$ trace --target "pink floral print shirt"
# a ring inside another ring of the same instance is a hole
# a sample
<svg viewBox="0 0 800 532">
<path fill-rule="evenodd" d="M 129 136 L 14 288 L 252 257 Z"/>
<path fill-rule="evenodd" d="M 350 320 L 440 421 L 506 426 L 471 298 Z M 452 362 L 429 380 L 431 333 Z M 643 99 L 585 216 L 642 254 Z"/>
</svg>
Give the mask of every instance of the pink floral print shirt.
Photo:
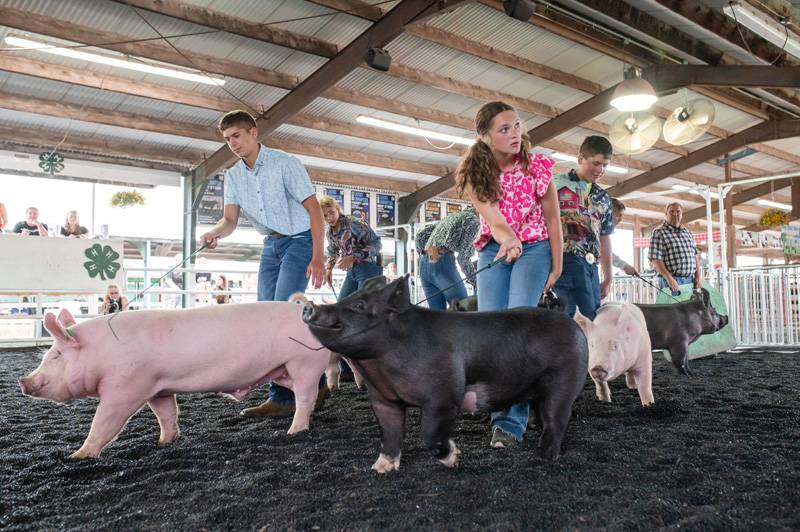
<svg viewBox="0 0 800 532">
<path fill-rule="evenodd" d="M 499 176 L 501 188 L 501 196 L 498 202 L 499 209 L 508 224 L 514 231 L 517 238 L 524 243 L 544 241 L 549 238 L 543 212 L 541 199 L 545 194 L 552 179 L 552 168 L 555 162 L 541 154 L 529 154 L 529 166 L 526 171 L 522 170 L 518 158 L 512 170 L 503 173 Z M 485 219 L 481 217 L 480 230 L 474 244 L 477 250 L 481 251 L 492 238 L 491 230 Z"/>
</svg>

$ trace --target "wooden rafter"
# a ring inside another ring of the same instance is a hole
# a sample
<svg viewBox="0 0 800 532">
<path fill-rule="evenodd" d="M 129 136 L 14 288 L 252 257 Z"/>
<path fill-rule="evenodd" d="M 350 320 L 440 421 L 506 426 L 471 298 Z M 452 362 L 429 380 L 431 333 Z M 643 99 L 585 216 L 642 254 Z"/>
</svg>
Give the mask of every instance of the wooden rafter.
<svg viewBox="0 0 800 532">
<path fill-rule="evenodd" d="M 176 52 L 170 45 L 154 42 L 111 44 L 128 40 L 128 36 L 102 31 L 41 15 L 32 15 L 22 10 L 0 6 L 0 18 L 8 25 L 25 30 L 65 39 L 75 39 L 74 35 L 80 35 L 80 42 L 100 46 L 122 52 L 193 68 L 198 67 L 212 74 L 228 76 L 291 90 L 299 84 L 298 77 L 186 51 Z M 454 120 L 435 111 L 419 107 L 392 109 L 386 107 L 386 100 L 362 93 L 331 87 L 323 95 L 337 100 L 440 123 L 471 129 L 471 119 Z M 466 83 L 455 84 L 448 78 L 420 71 L 395 62 L 393 75 L 412 81 L 427 83 L 457 94 L 483 99 L 507 96 Z M 576 89 L 596 94 L 601 87 L 579 77 L 551 69 L 549 77 L 546 66 L 534 64 L 528 68 L 521 68 L 519 62 L 510 61 L 506 66 L 561 83 Z M 443 44 L 449 39 L 450 46 L 489 60 L 494 59 L 485 45 L 459 37 L 454 34 L 424 24 L 409 28 L 410 33 L 433 32 Z M 513 102 L 522 110 L 551 117 L 561 114 L 563 110 L 542 105 L 531 100 L 519 99 Z M 590 119 L 581 126 L 605 135 L 608 131 L 608 124 Z M 655 147 L 682 155 L 689 153 L 685 148 L 672 146 L 660 140 Z M 712 126 L 710 133 L 722 139 L 731 133 Z M 655 108 L 653 112 L 665 119 L 670 113 L 668 109 Z M 740 163 L 740 170 L 755 175 L 759 172 Z M 257 102 L 245 102 L 253 108 L 260 108 Z M 783 159 L 779 149 L 770 154 Z M 392 102 L 394 107 L 403 107 L 399 102 Z M 230 105 L 237 106 L 236 101 L 229 99 Z M 23 64 L 16 71 L 26 71 Z"/>
<path fill-rule="evenodd" d="M 371 27 L 356 38 L 335 56 L 274 105 L 269 108 L 257 121 L 259 137 L 263 138 L 282 124 L 291 116 L 299 111 L 361 63 L 365 53 L 370 47 L 383 46 L 399 35 L 407 24 L 423 16 L 427 17 L 436 10 L 456 6 L 465 0 L 402 0 L 398 4 Z M 195 178 L 203 179 L 230 165 L 236 158 L 226 147 L 220 149 L 195 170 Z"/>
</svg>

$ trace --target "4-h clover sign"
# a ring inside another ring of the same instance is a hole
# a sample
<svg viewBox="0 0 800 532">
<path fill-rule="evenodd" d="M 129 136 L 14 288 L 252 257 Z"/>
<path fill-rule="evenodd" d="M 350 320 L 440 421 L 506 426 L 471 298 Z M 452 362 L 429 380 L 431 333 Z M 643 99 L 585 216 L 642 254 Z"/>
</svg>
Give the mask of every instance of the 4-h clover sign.
<svg viewBox="0 0 800 532">
<path fill-rule="evenodd" d="M 44 171 L 49 173 L 52 175 L 61 172 L 64 168 L 64 157 L 59 153 L 54 151 L 43 153 L 39 156 L 39 162 L 38 166 Z"/>
<path fill-rule="evenodd" d="M 108 245 L 102 246 L 99 244 L 95 244 L 84 251 L 86 257 L 91 260 L 84 263 L 84 267 L 87 271 L 90 277 L 94 278 L 99 275 L 102 280 L 114 279 L 120 268 L 120 264 L 116 261 L 121 255 Z"/>
</svg>

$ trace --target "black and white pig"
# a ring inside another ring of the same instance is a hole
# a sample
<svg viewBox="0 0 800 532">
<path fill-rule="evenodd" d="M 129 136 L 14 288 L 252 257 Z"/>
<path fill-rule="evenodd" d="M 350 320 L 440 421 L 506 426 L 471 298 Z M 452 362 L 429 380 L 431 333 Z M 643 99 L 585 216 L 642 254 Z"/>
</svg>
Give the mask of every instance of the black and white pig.
<svg viewBox="0 0 800 532">
<path fill-rule="evenodd" d="M 462 408 L 469 412 L 493 412 L 526 400 L 531 401 L 537 424 L 542 428 L 539 451 L 547 459 L 558 458 L 574 402 L 585 386 L 588 363 L 588 342 L 580 328 L 567 314 L 536 308 L 527 308 L 490 312 L 455 312 L 433 311 L 410 304 L 407 276 L 388 283 L 380 277 L 368 281 L 361 290 L 333 305 L 306 305 L 302 316 L 313 334 L 325 347 L 349 357 L 366 378 L 371 404 L 381 429 L 380 455 L 371 468 L 381 474 L 399 469 L 402 442 L 405 431 L 406 409 L 410 406 L 422 408 L 422 434 L 425 446 L 447 467 L 457 467 L 460 452 L 450 438 L 457 417 Z"/>
<path fill-rule="evenodd" d="M 688 346 L 702 335 L 717 332 L 728 324 L 728 317 L 717 313 L 710 302 L 710 293 L 704 288 L 694 292 L 690 300 L 668 305 L 655 305 L 637 304 L 644 314 L 651 343 L 652 350 L 668 349 L 673 363 L 680 374 L 691 375 L 688 365 Z"/>
</svg>

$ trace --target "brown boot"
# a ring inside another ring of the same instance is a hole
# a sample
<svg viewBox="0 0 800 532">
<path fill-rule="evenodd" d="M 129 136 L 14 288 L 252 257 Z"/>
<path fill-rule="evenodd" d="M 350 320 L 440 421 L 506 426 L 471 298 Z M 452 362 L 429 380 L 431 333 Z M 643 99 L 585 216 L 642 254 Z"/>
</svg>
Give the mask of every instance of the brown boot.
<svg viewBox="0 0 800 532">
<path fill-rule="evenodd" d="M 240 415 L 248 417 L 259 417 L 263 416 L 280 417 L 290 416 L 294 414 L 295 408 L 294 404 L 280 404 L 267 400 L 256 407 L 248 408 L 241 411 Z"/>
<path fill-rule="evenodd" d="M 321 410 L 323 408 L 325 401 L 330 393 L 327 387 L 328 386 L 324 386 L 319 389 L 317 398 L 315 403 L 314 410 L 315 411 Z"/>
</svg>

